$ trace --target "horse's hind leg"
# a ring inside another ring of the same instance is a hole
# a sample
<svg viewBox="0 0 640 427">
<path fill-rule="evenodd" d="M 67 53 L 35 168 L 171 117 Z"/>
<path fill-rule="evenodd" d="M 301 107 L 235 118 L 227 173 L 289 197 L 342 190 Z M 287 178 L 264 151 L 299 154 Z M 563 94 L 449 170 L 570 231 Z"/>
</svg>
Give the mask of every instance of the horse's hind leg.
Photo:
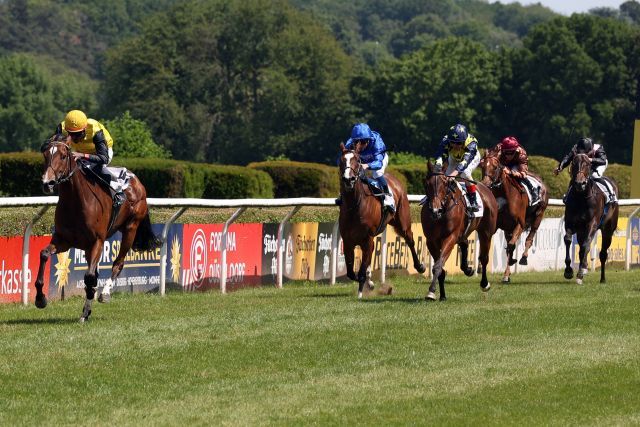
<svg viewBox="0 0 640 427">
<path fill-rule="evenodd" d="M 605 231 L 603 229 L 601 248 L 599 254 L 599 258 L 601 266 L 601 274 L 600 283 L 605 283 L 605 268 L 606 262 L 608 258 L 608 249 L 611 244 L 613 233 L 614 232 L 609 230 Z"/>
<path fill-rule="evenodd" d="M 528 265 L 528 253 L 533 243 L 535 236 L 543 218 L 545 210 L 541 209 L 532 223 L 525 242 L 524 252 L 519 262 L 520 265 Z"/>
<path fill-rule="evenodd" d="M 472 267 L 468 266 L 468 241 L 463 242 L 458 244 L 460 249 L 461 261 L 461 271 L 468 277 L 472 276 L 474 272 Z"/>
<path fill-rule="evenodd" d="M 97 284 L 98 272 L 98 264 L 102 253 L 104 240 L 98 239 L 92 247 L 88 257 L 89 263 L 87 272 L 84 277 L 85 289 L 86 297 L 82 315 L 80 318 L 80 322 L 88 321 L 92 311 L 92 305 Z"/>
<path fill-rule="evenodd" d="M 481 264 L 482 270 L 482 276 L 480 286 L 483 292 L 487 292 L 490 288 L 490 284 L 487 278 L 487 266 L 489 258 L 490 247 L 491 241 L 491 234 L 484 232 L 478 232 L 478 236 L 480 241 L 480 253 L 478 258 Z"/>
<path fill-rule="evenodd" d="M 136 227 L 129 224 L 123 234 L 120 248 L 117 256 L 113 263 L 110 277 L 105 284 L 98 299 L 99 303 L 109 303 L 111 298 L 110 293 L 116 279 L 120 274 L 124 266 L 124 260 L 134 241 L 136 233 Z"/>
<path fill-rule="evenodd" d="M 347 272 L 346 273 L 348 278 L 355 281 L 357 277 L 354 270 L 355 254 L 354 255 L 355 245 L 351 242 L 343 239 L 343 249 L 345 260 L 346 268 Z"/>
</svg>

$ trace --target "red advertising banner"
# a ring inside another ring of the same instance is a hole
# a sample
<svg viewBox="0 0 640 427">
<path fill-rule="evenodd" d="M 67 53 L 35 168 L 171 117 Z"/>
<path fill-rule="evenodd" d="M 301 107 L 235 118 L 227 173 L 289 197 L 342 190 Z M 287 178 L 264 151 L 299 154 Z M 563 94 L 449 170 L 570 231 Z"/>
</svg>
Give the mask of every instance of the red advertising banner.
<svg viewBox="0 0 640 427">
<path fill-rule="evenodd" d="M 183 245 L 184 255 L 182 265 L 182 287 L 187 290 L 206 290 L 219 287 L 222 270 L 222 234 L 223 224 L 183 224 Z M 262 245 L 262 224 L 232 224 L 228 229 L 227 250 L 227 289 L 231 290 L 239 287 L 261 285 L 261 279 L 262 259 L 261 255 Z"/>
<path fill-rule="evenodd" d="M 0 247 L 2 247 L 0 254 L 0 303 L 19 302 L 22 300 L 22 256 L 23 237 L 0 237 Z M 47 246 L 50 240 L 50 236 L 30 237 L 29 260 L 29 264 L 27 273 L 28 287 L 28 297 L 29 301 L 33 302 L 36 294 L 34 284 L 39 266 L 40 257 L 39 254 L 42 249 Z M 44 292 L 48 297 L 50 263 L 48 261 L 44 275 Z"/>
</svg>

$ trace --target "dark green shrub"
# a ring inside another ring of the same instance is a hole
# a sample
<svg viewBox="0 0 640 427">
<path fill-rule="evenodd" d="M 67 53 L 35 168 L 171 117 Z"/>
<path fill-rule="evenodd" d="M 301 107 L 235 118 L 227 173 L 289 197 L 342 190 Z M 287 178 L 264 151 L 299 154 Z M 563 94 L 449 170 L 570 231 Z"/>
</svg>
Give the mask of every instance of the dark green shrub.
<svg viewBox="0 0 640 427">
<path fill-rule="evenodd" d="M 274 194 L 276 198 L 299 197 L 335 197 L 339 192 L 339 172 L 338 168 L 321 164 L 278 160 L 252 163 L 247 166 L 250 168 L 266 172 L 271 178 L 274 184 Z"/>
<path fill-rule="evenodd" d="M 611 177 L 617 183 L 619 191 L 619 199 L 630 198 L 631 176 L 631 166 L 627 165 L 617 164 L 610 164 L 605 172 L 605 176 Z"/>
<path fill-rule="evenodd" d="M 44 196 L 41 181 L 44 170 L 44 158 L 41 153 L 31 152 L 24 152 L 22 153 L 6 153 L 0 154 L 0 193 L 6 196 Z"/>
</svg>

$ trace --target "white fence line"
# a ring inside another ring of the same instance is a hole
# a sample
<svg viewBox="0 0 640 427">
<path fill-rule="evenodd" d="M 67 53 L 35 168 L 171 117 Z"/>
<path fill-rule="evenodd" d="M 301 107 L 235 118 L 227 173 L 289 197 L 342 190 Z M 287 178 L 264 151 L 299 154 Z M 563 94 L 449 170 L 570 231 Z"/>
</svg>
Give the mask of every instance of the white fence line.
<svg viewBox="0 0 640 427">
<path fill-rule="evenodd" d="M 160 267 L 160 280 L 159 291 L 161 295 L 165 295 L 167 244 L 166 239 L 169 227 L 189 208 L 238 208 L 225 224 L 221 241 L 226 243 L 228 226 L 235 220 L 248 208 L 265 207 L 294 207 L 280 223 L 278 232 L 277 249 L 277 286 L 282 287 L 283 278 L 282 271 L 283 258 L 281 252 L 282 231 L 286 222 L 303 206 L 335 206 L 334 198 L 306 198 L 256 199 L 205 199 L 183 198 L 168 199 L 160 198 L 148 198 L 147 202 L 150 207 L 179 208 L 177 212 L 166 222 L 162 234 L 162 241 Z M 13 207 L 42 206 L 42 208 L 26 227 L 23 235 L 22 274 L 22 304 L 28 305 L 28 286 L 27 282 L 29 257 L 29 239 L 31 235 L 33 225 L 41 218 L 48 208 L 57 204 L 59 198 L 55 196 L 46 197 L 0 197 L 0 207 Z M 337 259 L 336 255 L 339 238 L 334 238 L 332 242 L 331 273 L 331 284 L 335 283 Z M 630 215 L 627 231 L 626 269 L 629 269 L 630 261 L 631 218 L 640 212 L 639 207 Z M 640 199 L 625 199 L 618 202 L 619 206 L 627 206 L 640 205 Z M 223 267 L 221 279 L 221 291 L 226 293 L 226 275 Z M 563 206 L 562 199 L 549 199 L 549 206 Z M 409 201 L 413 203 L 419 202 L 424 196 L 420 195 L 408 195 Z M 226 258 L 227 252 L 226 244 L 222 244 L 222 257 L 223 263 Z M 386 269 L 382 268 L 382 281 L 384 281 Z M 384 232 L 382 246 L 386 247 L 385 234 Z"/>
</svg>

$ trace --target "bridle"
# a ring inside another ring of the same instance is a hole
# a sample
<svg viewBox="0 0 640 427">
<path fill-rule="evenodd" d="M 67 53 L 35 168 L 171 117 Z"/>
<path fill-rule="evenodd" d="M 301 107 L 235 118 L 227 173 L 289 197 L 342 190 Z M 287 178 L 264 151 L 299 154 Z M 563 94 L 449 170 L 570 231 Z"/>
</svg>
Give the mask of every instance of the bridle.
<svg viewBox="0 0 640 427">
<path fill-rule="evenodd" d="M 64 172 L 59 175 L 55 169 L 51 166 L 51 162 L 53 158 L 53 153 L 49 158 L 47 165 L 47 170 L 51 169 L 55 178 L 50 185 L 59 185 L 69 181 L 79 168 L 78 161 L 72 170 L 71 163 L 71 158 L 72 158 L 70 146 L 67 143 L 59 141 L 50 141 L 44 150 L 49 150 L 53 146 L 63 146 L 67 148 L 67 165 Z"/>
<path fill-rule="evenodd" d="M 454 202 L 448 210 L 452 209 L 457 203 L 454 197 L 455 185 L 455 181 L 446 179 L 447 177 L 444 173 L 440 172 L 430 172 L 427 176 L 427 180 L 433 176 L 444 176 L 447 187 L 446 193 L 437 209 L 433 207 L 433 198 L 428 197 L 427 193 L 427 201 L 428 205 L 431 210 L 432 214 L 438 218 L 444 213 L 447 206 L 450 200 Z M 435 186 L 434 195 L 438 195 L 439 191 L 439 185 L 441 180 L 437 177 L 435 180 Z"/>
<path fill-rule="evenodd" d="M 577 188 L 576 183 L 576 179 L 579 174 L 583 174 L 586 181 L 584 190 L 578 192 L 586 191 L 588 187 L 592 187 L 590 184 L 592 183 L 593 179 L 591 175 L 591 165 L 589 157 L 585 154 L 577 154 L 572 163 L 572 173 L 571 186 Z M 588 198 L 593 196 L 592 191 L 590 191 L 587 197 Z M 583 161 L 583 155 L 587 159 Z M 586 168 L 586 172 L 582 171 Z"/>
</svg>

